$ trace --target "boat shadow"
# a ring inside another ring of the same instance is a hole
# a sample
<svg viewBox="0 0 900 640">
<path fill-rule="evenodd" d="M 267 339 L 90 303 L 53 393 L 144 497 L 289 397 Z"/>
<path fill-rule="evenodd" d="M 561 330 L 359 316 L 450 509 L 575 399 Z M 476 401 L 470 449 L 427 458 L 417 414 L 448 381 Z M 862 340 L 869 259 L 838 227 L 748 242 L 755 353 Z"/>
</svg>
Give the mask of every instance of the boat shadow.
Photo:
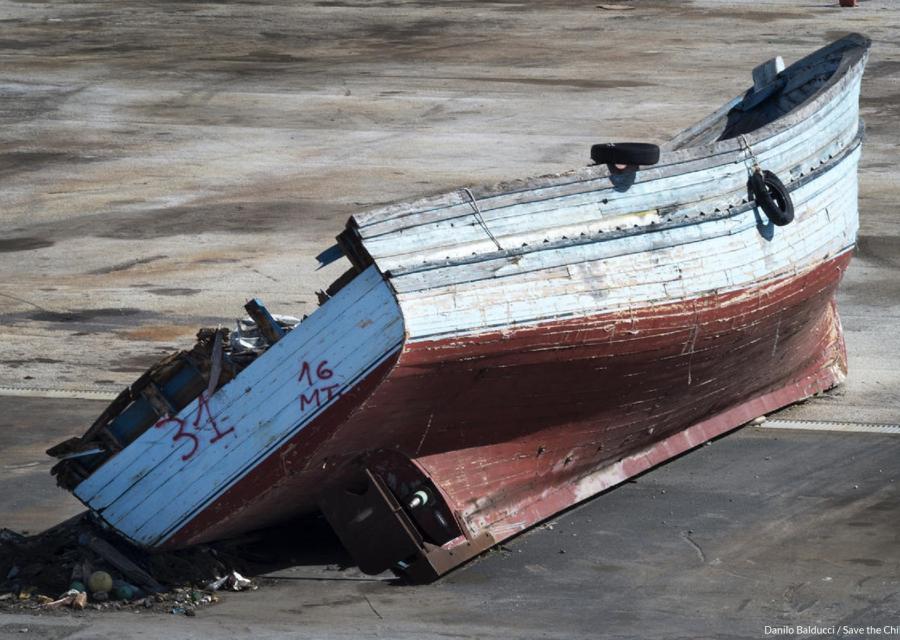
<svg viewBox="0 0 900 640">
<path fill-rule="evenodd" d="M 263 575 L 297 567 L 321 567 L 338 572 L 357 566 L 329 524 L 321 514 L 315 513 L 283 522 L 271 527 L 254 531 L 235 538 L 209 543 L 209 547 L 234 559 L 238 559 L 249 575 Z"/>
<path fill-rule="evenodd" d="M 626 191 L 635 183 L 637 175 L 637 168 L 630 168 L 623 170 L 618 170 L 612 165 L 607 165 L 609 172 L 609 178 L 613 186 L 614 190 L 621 193 Z"/>
<path fill-rule="evenodd" d="M 380 576 L 364 576 L 322 515 L 311 514 L 233 538 L 172 550 L 148 550 L 137 547 L 96 523 L 86 511 L 37 534 L 25 535 L 5 529 L 0 530 L 0 568 L 7 579 L 0 578 L 0 590 L 10 592 L 28 589 L 44 594 L 58 594 L 66 591 L 72 583 L 73 569 L 87 566 L 102 569 L 144 588 L 151 581 L 164 592 L 180 588 L 210 589 L 209 583 L 236 572 L 262 585 L 285 580 L 379 582 L 402 585 L 407 582 L 387 574 Z"/>
<path fill-rule="evenodd" d="M 232 564 L 242 567 L 246 576 L 265 582 L 300 581 L 318 582 L 329 581 L 360 582 L 377 582 L 399 587 L 413 585 L 403 577 L 387 572 L 378 576 L 366 575 L 360 572 L 357 564 L 346 550 L 323 515 L 319 512 L 296 518 L 265 529 L 254 531 L 234 539 L 214 542 L 207 545 L 229 559 Z"/>
<path fill-rule="evenodd" d="M 774 237 L 775 229 L 774 223 L 766 216 L 762 214 L 760 208 L 755 205 L 755 197 L 748 183 L 747 194 L 747 201 L 753 203 L 752 209 L 756 222 L 756 227 L 761 237 L 767 241 L 771 241 Z"/>
</svg>

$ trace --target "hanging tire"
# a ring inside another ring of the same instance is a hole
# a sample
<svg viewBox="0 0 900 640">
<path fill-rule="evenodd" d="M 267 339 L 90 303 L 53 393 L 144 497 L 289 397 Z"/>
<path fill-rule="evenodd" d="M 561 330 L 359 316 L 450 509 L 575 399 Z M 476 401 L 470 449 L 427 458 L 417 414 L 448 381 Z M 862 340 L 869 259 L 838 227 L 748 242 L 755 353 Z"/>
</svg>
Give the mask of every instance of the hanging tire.
<svg viewBox="0 0 900 640">
<path fill-rule="evenodd" d="M 610 143 L 596 144 L 591 147 L 591 159 L 598 164 L 645 165 L 654 165 L 659 161 L 660 150 L 657 145 L 645 143 L 626 143 Z"/>
<path fill-rule="evenodd" d="M 783 226 L 789 224 L 794 218 L 794 210 L 792 201 L 785 186 L 774 173 L 766 170 L 757 170 L 751 176 L 749 182 L 750 190 L 758 206 L 763 210 L 770 221 L 777 226 Z"/>
</svg>

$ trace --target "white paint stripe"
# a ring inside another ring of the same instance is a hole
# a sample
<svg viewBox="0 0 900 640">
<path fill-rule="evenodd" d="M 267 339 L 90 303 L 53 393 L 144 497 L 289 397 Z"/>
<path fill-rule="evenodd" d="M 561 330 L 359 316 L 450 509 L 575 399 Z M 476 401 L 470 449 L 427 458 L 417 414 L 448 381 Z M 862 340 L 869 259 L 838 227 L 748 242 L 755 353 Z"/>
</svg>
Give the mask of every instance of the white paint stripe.
<svg viewBox="0 0 900 640">
<path fill-rule="evenodd" d="M 9 387 L 0 387 L 0 397 L 15 397 L 75 399 L 112 401 L 118 396 L 118 392 L 110 391 L 106 389 L 67 389 L 59 388 L 55 389 L 39 388 L 31 388 Z"/>
<path fill-rule="evenodd" d="M 900 435 L 900 424 L 843 422 L 795 420 L 783 420 L 773 419 L 760 424 L 758 428 L 769 429 L 802 430 L 836 432 L 852 432 L 882 434 Z"/>
</svg>

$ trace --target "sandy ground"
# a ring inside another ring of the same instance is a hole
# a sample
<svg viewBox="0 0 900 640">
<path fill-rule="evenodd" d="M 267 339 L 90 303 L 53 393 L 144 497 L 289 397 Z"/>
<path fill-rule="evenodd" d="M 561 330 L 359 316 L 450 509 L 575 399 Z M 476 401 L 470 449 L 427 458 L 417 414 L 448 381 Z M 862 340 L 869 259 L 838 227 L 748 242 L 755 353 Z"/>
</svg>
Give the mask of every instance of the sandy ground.
<svg viewBox="0 0 900 640">
<path fill-rule="evenodd" d="M 860 102 L 868 133 L 860 173 L 861 232 L 858 253 L 838 294 L 852 371 L 841 390 L 782 412 L 797 419 L 900 421 L 900 225 L 897 218 L 900 93 L 900 10 L 892 0 L 864 0 L 856 10 L 838 9 L 836 0 L 783 1 L 443 2 L 11 2 L 0 2 L 0 394 L 0 525 L 37 531 L 78 511 L 79 504 L 53 486 L 43 449 L 69 435 L 79 434 L 103 406 L 99 401 L 18 397 L 61 390 L 85 397 L 118 390 L 164 352 L 189 343 L 198 325 L 231 322 L 247 299 L 258 295 L 275 312 L 300 315 L 314 308 L 316 291 L 341 272 L 341 264 L 318 270 L 314 256 L 330 244 L 350 213 L 380 203 L 467 185 L 563 170 L 586 163 L 591 142 L 628 139 L 661 142 L 747 87 L 751 67 L 777 53 L 790 61 L 853 29 L 875 40 Z M 204 636 L 389 637 L 651 637 L 763 637 L 764 624 L 857 622 L 900 625 L 896 580 L 900 552 L 897 545 L 896 439 L 881 436 L 817 435 L 745 431 L 687 456 L 560 518 L 558 527 L 536 531 L 432 587 L 410 589 L 312 565 L 284 574 L 272 588 L 233 598 L 196 618 L 0 618 L 0 638 L 28 629 L 45 637 L 157 637 Z"/>
</svg>

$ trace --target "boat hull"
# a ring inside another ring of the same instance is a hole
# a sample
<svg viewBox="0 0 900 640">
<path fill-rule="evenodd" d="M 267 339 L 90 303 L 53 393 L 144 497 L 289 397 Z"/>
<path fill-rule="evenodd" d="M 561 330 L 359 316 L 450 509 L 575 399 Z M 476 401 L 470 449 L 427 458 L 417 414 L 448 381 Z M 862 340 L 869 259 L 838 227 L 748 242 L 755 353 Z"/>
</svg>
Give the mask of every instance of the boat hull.
<svg viewBox="0 0 900 640">
<path fill-rule="evenodd" d="M 833 295 L 851 257 L 848 252 L 800 274 L 743 290 L 625 313 L 608 314 L 477 337 L 406 344 L 395 360 L 385 363 L 357 388 L 358 397 L 367 397 L 352 412 L 337 404 L 320 417 L 314 430 L 301 432 L 165 542 L 171 547 L 218 539 L 315 508 L 323 486 L 334 483 L 347 463 L 366 452 L 387 448 L 396 449 L 415 464 L 440 493 L 468 541 L 487 535 L 494 544 L 635 475 L 766 413 L 837 385 L 846 377 L 846 355 Z"/>
<path fill-rule="evenodd" d="M 800 213 L 793 224 L 773 231 L 752 208 L 723 220 L 701 221 L 660 234 L 668 240 L 651 251 L 631 251 L 566 270 L 575 287 L 592 277 L 594 313 L 425 338 L 410 336 L 410 314 L 387 280 L 372 266 L 230 383 L 185 408 L 176 420 L 164 418 L 74 490 L 107 523 L 140 545 L 176 547 L 223 538 L 323 507 L 323 489 L 351 476 L 348 465 L 384 448 L 400 452 L 441 497 L 461 539 L 503 539 L 681 451 L 699 435 L 713 437 L 763 413 L 836 385 L 845 374 L 843 343 L 832 297 L 850 256 L 857 229 L 856 186 L 857 145 L 818 171 L 792 191 Z M 511 303 L 479 293 L 495 309 L 543 308 L 542 297 Z M 470 316 L 429 310 L 434 326 Z M 183 432 L 191 426 L 208 436 L 209 446 L 195 446 Z M 626 238 L 606 241 L 626 247 Z"/>
<path fill-rule="evenodd" d="M 470 535 L 488 529 L 498 541 L 690 448 L 771 411 L 838 384 L 846 375 L 845 348 L 832 295 L 850 258 L 847 253 L 801 275 L 751 289 L 628 313 L 599 316 L 583 322 L 561 323 L 472 342 L 419 345 L 401 358 L 401 367 L 433 368 L 433 349 L 443 347 L 439 368 L 442 389 L 455 377 L 461 398 L 434 420 L 417 460 L 451 499 Z M 450 450 L 459 433 L 474 433 L 463 446 Z"/>
<path fill-rule="evenodd" d="M 846 354 L 833 296 L 850 259 L 858 228 L 857 171 L 862 133 L 857 98 L 869 41 L 850 35 L 788 68 L 766 111 L 742 111 L 737 100 L 674 140 L 657 166 L 622 177 L 599 167 L 480 191 L 478 198 L 468 189 L 353 217 L 338 242 L 354 267 L 330 288 L 323 306 L 278 338 L 235 375 L 195 374 L 200 396 L 167 407 L 172 380 L 134 385 L 82 440 L 56 449 L 88 458 L 59 464 L 62 479 L 99 519 L 143 547 L 178 547 L 225 538 L 320 508 L 364 571 L 400 570 L 417 579 L 434 579 L 482 550 L 598 493 L 754 418 L 832 387 L 846 376 Z M 772 224 L 747 188 L 748 178 L 759 166 L 782 176 L 796 216 L 786 227 Z"/>
</svg>

